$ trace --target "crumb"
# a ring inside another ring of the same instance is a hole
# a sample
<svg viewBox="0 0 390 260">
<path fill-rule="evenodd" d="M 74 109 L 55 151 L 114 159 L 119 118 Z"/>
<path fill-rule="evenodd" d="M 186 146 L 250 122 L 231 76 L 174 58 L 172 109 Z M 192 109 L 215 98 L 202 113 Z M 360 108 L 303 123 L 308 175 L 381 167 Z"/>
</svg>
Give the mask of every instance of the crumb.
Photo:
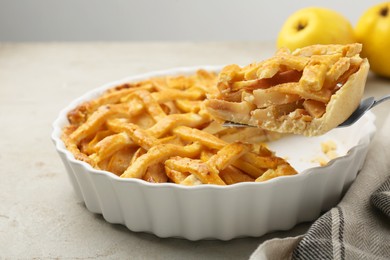
<svg viewBox="0 0 390 260">
<path fill-rule="evenodd" d="M 331 140 L 327 140 L 329 141 L 323 142 L 321 144 L 321 148 L 323 153 L 326 154 L 331 151 L 335 151 L 337 148 L 337 146 L 335 142 Z"/>
<path fill-rule="evenodd" d="M 321 166 L 325 166 L 328 162 L 328 160 L 323 157 L 316 157 L 318 158 L 314 158 L 312 161 L 312 162 L 317 163 Z"/>
<path fill-rule="evenodd" d="M 321 147 L 322 151 L 330 160 L 334 159 L 339 156 L 338 155 L 336 151 L 337 150 L 337 146 L 335 142 L 331 140 L 327 140 L 329 141 L 323 142 L 321 143 Z"/>
<path fill-rule="evenodd" d="M 326 154 L 330 160 L 337 158 L 339 156 L 336 151 L 330 151 L 327 153 Z"/>
</svg>

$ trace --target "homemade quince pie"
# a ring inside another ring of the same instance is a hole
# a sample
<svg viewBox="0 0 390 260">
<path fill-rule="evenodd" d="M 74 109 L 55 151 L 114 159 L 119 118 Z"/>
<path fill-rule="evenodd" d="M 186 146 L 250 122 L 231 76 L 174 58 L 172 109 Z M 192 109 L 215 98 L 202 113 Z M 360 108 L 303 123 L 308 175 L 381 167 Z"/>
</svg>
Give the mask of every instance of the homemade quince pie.
<svg viewBox="0 0 390 260">
<path fill-rule="evenodd" d="M 72 152 L 76 159 L 88 162 L 93 168 L 109 171 L 123 178 L 136 178 L 155 183 L 170 182 L 186 185 L 211 184 L 224 185 L 248 181 L 262 181 L 285 175 L 292 175 L 297 173 L 285 160 L 276 156 L 262 142 L 280 137 L 280 134 L 257 128 L 230 129 L 223 127 L 213 119 L 205 109 L 203 103 L 206 95 L 217 95 L 217 75 L 200 69 L 195 75 L 183 76 L 169 76 L 150 79 L 121 85 L 108 90 L 98 97 L 83 103 L 68 113 L 69 125 L 63 128 L 62 138 L 68 150 Z"/>
<path fill-rule="evenodd" d="M 362 96 L 369 67 L 367 59 L 362 59 L 359 55 L 363 46 L 360 43 L 344 45 L 315 45 L 302 48 L 291 52 L 287 49 L 280 49 L 274 57 L 258 63 L 254 63 L 243 67 L 236 65 L 228 65 L 220 72 L 218 80 L 218 94 L 209 94 L 209 99 L 204 103 L 208 111 L 218 121 L 227 121 L 254 126 L 264 129 L 285 133 L 302 134 L 308 136 L 320 135 L 330 130 L 346 120 L 358 106 Z"/>
</svg>

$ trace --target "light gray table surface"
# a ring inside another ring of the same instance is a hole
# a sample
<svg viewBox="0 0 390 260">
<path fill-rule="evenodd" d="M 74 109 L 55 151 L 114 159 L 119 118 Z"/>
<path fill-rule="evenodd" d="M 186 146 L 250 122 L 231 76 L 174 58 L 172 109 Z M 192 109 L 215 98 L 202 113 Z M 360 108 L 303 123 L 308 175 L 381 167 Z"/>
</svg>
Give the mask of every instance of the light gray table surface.
<svg viewBox="0 0 390 260">
<path fill-rule="evenodd" d="M 90 42 L 88 43 L 0 43 L 0 255 L 0 259 L 28 259 L 32 258 L 45 259 L 86 259 L 90 258 L 107 259 L 247 259 L 260 243 L 270 238 L 293 236 L 305 233 L 311 223 L 301 224 L 288 231 L 281 231 L 254 238 L 240 238 L 227 241 L 210 240 L 206 241 L 190 241 L 174 238 L 159 238 L 151 234 L 133 232 L 122 226 L 107 223 L 101 215 L 90 213 L 82 202 L 78 201 L 62 164 L 50 139 L 51 125 L 61 109 L 78 96 L 105 83 L 141 73 L 176 67 L 206 65 L 223 65 L 233 63 L 244 64 L 270 57 L 275 51 L 274 43 L 247 42 L 225 43 L 173 43 L 167 42 L 145 43 L 104 43 Z M 365 96 L 380 96 L 390 92 L 390 81 L 370 74 L 366 87 Z M 380 128 L 389 112 L 389 105 L 382 105 L 372 109 L 377 117 L 376 125 Z"/>
</svg>

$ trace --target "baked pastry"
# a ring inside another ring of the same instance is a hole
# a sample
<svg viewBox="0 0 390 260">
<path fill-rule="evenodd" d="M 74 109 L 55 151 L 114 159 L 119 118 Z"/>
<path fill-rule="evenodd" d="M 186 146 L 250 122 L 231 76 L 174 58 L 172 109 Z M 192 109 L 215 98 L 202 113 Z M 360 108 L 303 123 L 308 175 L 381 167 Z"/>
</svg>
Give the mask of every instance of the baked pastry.
<svg viewBox="0 0 390 260">
<path fill-rule="evenodd" d="M 302 48 L 291 52 L 286 49 L 280 49 L 275 56 L 267 60 L 240 68 L 237 64 L 224 67 L 218 77 L 218 88 L 219 92 L 215 95 L 211 94 L 205 104 L 208 111 L 214 118 L 220 121 L 229 121 L 253 126 L 277 132 L 286 133 L 302 134 L 308 136 L 314 136 L 323 134 L 346 120 L 358 106 L 362 97 L 369 68 L 369 62 L 359 56 L 362 48 L 360 43 L 344 45 L 315 45 Z"/>
<path fill-rule="evenodd" d="M 281 135 L 258 128 L 234 129 L 227 129 L 214 121 L 203 105 L 206 95 L 215 95 L 218 91 L 216 86 L 217 75 L 200 69 L 196 74 L 187 76 L 170 76 L 150 79 L 134 83 L 123 84 L 108 90 L 99 97 L 81 104 L 68 113 L 69 125 L 64 127 L 62 137 L 67 149 L 71 151 L 76 159 L 88 162 L 93 168 L 109 171 L 123 178 L 136 178 L 155 183 L 170 182 L 186 185 L 211 184 L 226 185 L 246 181 L 262 181 L 284 175 L 292 175 L 298 173 L 285 160 L 274 155 L 262 142 L 277 138 Z"/>
</svg>

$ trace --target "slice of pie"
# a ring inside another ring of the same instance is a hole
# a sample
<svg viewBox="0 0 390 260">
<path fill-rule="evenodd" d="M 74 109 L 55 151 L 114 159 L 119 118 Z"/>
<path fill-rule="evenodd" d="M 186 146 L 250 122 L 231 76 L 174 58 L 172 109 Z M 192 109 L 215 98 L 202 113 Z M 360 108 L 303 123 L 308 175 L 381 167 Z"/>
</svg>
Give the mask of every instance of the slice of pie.
<svg viewBox="0 0 390 260">
<path fill-rule="evenodd" d="M 258 63 L 254 63 L 243 67 L 236 65 L 229 65 L 223 68 L 218 77 L 218 87 L 219 93 L 209 97 L 204 106 L 214 118 L 220 121 L 228 121 L 255 126 L 268 130 L 284 133 L 302 134 L 308 136 L 320 135 L 336 127 L 347 119 L 358 106 L 363 94 L 365 83 L 369 68 L 369 62 L 359 56 L 362 48 L 360 43 L 344 45 L 315 45 L 302 48 L 291 52 L 286 49 L 280 49 L 274 57 Z"/>
</svg>

